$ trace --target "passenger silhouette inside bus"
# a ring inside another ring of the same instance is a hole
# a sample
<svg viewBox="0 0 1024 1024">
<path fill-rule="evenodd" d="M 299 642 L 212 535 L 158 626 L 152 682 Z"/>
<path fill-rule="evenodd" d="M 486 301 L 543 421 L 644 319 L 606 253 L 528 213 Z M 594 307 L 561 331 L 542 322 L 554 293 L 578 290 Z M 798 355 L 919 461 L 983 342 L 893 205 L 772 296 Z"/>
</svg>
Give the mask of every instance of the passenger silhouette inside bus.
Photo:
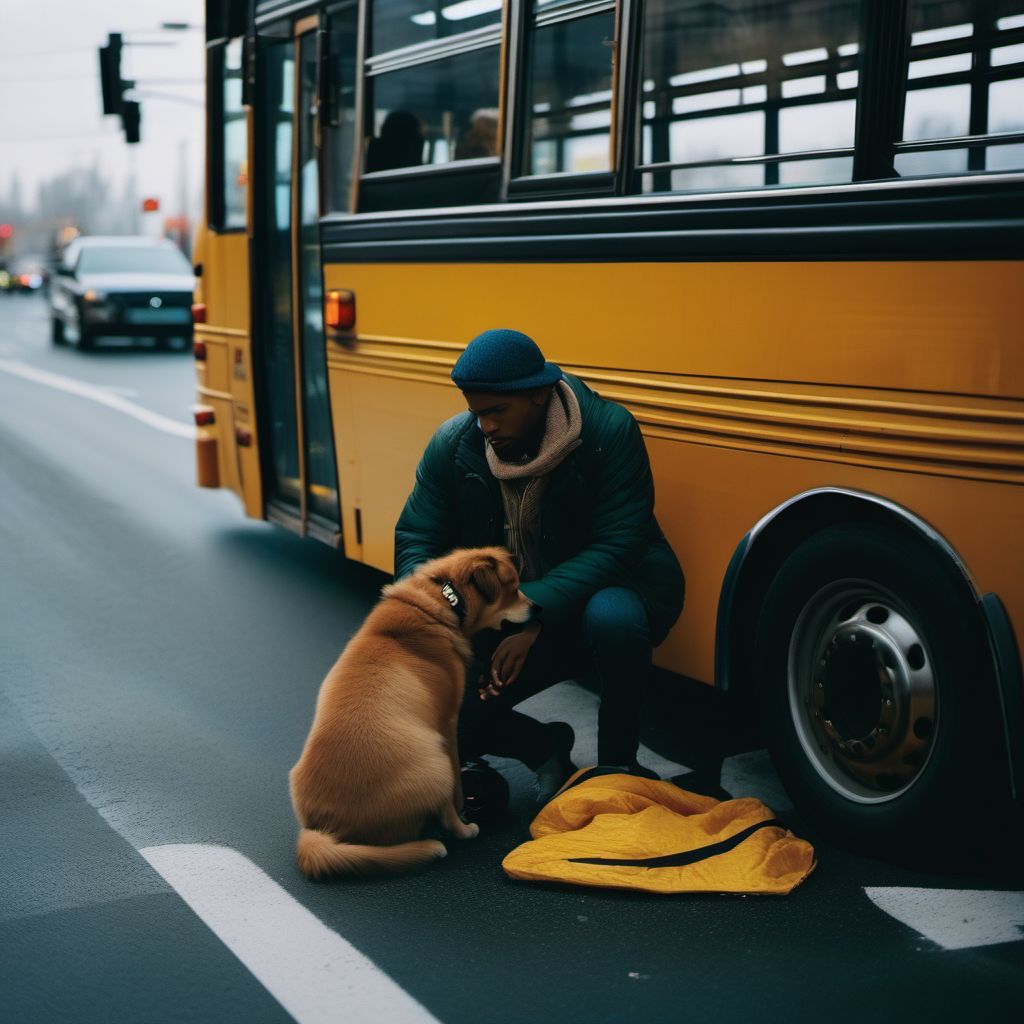
<svg viewBox="0 0 1024 1024">
<path fill-rule="evenodd" d="M 393 110 L 386 116 L 380 130 L 380 136 L 370 140 L 367 148 L 366 171 L 371 172 L 420 165 L 423 159 L 423 134 L 420 121 L 414 114 L 403 110 Z"/>
</svg>

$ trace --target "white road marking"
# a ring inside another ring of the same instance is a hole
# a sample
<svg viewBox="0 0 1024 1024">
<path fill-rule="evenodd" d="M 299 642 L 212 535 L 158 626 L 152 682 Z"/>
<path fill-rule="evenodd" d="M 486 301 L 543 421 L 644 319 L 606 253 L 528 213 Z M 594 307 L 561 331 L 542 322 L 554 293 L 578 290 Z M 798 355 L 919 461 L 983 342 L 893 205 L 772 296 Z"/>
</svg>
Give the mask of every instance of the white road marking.
<svg viewBox="0 0 1024 1024">
<path fill-rule="evenodd" d="M 0 371 L 89 400 L 126 414 L 147 425 L 171 435 L 194 440 L 195 427 L 153 412 L 122 397 L 110 393 L 108 389 L 44 370 L 14 360 L 0 359 Z"/>
<path fill-rule="evenodd" d="M 948 950 L 962 949 L 1024 940 L 1024 892 L 917 888 L 909 887 L 865 887 L 865 893 L 877 907 L 928 939 Z"/>
<path fill-rule="evenodd" d="M 762 749 L 727 757 L 722 764 L 720 786 L 736 797 L 756 797 L 773 810 L 779 812 L 792 809 L 793 804 L 778 778 L 767 751 Z"/>
<path fill-rule="evenodd" d="M 143 848 L 139 852 L 299 1024 L 380 1024 L 438 1024 L 428 1011 L 336 932 L 329 928 L 242 854 L 227 847 L 195 844 L 175 844 Z"/>
<path fill-rule="evenodd" d="M 598 765 L 596 721 L 600 700 L 596 694 L 572 681 L 566 681 L 544 690 L 520 703 L 518 710 L 544 721 L 567 721 L 573 728 L 577 737 L 571 757 L 578 767 Z M 642 743 L 638 751 L 638 761 L 667 779 L 690 772 L 691 768 L 660 756 Z"/>
</svg>

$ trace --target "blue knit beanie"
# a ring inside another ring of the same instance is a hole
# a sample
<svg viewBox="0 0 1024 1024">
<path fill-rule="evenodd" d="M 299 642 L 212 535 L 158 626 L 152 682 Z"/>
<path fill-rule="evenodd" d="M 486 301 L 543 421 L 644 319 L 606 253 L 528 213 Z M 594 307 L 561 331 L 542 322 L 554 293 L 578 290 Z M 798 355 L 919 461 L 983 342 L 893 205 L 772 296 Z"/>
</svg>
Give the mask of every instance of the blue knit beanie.
<svg viewBox="0 0 1024 1024">
<path fill-rule="evenodd" d="M 555 364 L 545 360 L 541 350 L 533 340 L 523 333 L 509 329 L 490 329 L 477 336 L 469 343 L 452 370 L 451 378 L 462 391 L 495 392 L 510 392 L 521 391 L 555 383 L 563 378 L 562 370 Z"/>
</svg>

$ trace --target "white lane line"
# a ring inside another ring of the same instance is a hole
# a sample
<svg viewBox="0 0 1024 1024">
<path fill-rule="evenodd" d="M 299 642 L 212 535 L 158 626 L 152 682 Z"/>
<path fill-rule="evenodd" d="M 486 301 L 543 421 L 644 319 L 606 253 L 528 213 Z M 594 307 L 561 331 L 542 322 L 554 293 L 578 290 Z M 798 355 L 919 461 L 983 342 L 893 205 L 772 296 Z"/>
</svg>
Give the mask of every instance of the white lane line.
<svg viewBox="0 0 1024 1024">
<path fill-rule="evenodd" d="M 435 1017 L 336 932 L 330 929 L 243 855 L 230 848 L 197 844 L 175 844 L 143 848 L 139 851 L 203 921 L 299 1024 L 381 1024 L 438 1024 Z"/>
<path fill-rule="evenodd" d="M 571 758 L 578 767 L 598 765 L 596 724 L 600 698 L 589 690 L 572 681 L 565 681 L 548 688 L 522 702 L 516 709 L 544 721 L 566 721 L 573 727 L 576 738 Z M 638 761 L 656 772 L 665 780 L 691 771 L 690 767 L 668 760 L 641 743 L 638 752 Z"/>
<path fill-rule="evenodd" d="M 1008 891 L 933 889 L 906 887 L 865 887 L 865 893 L 877 907 L 928 939 L 948 950 L 962 949 L 1024 940 L 1024 892 Z"/>
<path fill-rule="evenodd" d="M 153 412 L 120 396 L 111 393 L 105 388 L 53 373 L 14 360 L 0 359 L 0 371 L 89 400 L 126 414 L 147 425 L 171 435 L 194 440 L 195 434 L 194 427 Z"/>
<path fill-rule="evenodd" d="M 755 796 L 777 813 L 792 809 L 793 804 L 777 776 L 767 750 L 760 749 L 724 758 L 721 769 L 720 786 L 735 797 Z"/>
</svg>

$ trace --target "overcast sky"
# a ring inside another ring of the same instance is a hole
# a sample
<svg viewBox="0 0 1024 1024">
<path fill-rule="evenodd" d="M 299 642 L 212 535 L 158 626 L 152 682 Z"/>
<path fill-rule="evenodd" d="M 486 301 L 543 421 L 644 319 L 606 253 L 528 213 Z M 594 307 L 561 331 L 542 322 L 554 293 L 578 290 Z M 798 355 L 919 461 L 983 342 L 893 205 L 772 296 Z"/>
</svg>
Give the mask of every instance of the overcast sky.
<svg viewBox="0 0 1024 1024">
<path fill-rule="evenodd" d="M 120 196 L 124 177 L 135 171 L 140 196 L 159 196 L 163 212 L 178 214 L 180 190 L 180 154 L 184 145 L 187 156 L 189 205 L 197 209 L 203 162 L 204 31 L 159 31 L 162 21 L 202 24 L 204 0 L 0 0 L 0 195 L 7 197 L 13 175 L 19 175 L 26 200 L 34 207 L 37 183 L 69 168 L 96 163 L 113 179 L 114 194 Z M 129 146 L 124 141 L 119 117 L 102 115 L 97 52 L 111 31 L 122 31 L 125 43 L 157 42 L 174 44 L 157 47 L 125 45 L 121 75 L 138 82 L 140 91 L 168 94 L 179 100 L 142 96 L 141 143 Z"/>
</svg>

